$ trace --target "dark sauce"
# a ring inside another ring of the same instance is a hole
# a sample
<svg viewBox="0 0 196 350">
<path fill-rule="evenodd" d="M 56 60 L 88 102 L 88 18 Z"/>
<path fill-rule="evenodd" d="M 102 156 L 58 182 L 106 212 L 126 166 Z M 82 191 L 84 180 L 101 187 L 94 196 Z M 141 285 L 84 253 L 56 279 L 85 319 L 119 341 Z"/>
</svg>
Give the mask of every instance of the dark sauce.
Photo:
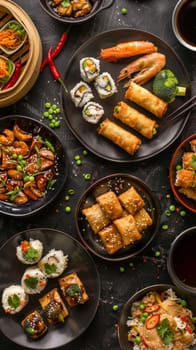
<svg viewBox="0 0 196 350">
<path fill-rule="evenodd" d="M 177 18 L 177 25 L 180 33 L 184 40 L 188 43 L 194 46 L 196 46 L 196 0 L 187 0 L 182 6 L 179 11 Z"/>
<path fill-rule="evenodd" d="M 187 234 L 187 236 L 180 240 L 179 241 L 174 251 L 173 258 L 173 264 L 174 270 L 179 279 L 184 283 L 190 286 L 191 287 L 196 287 L 196 231 L 191 234 L 191 235 Z"/>
</svg>

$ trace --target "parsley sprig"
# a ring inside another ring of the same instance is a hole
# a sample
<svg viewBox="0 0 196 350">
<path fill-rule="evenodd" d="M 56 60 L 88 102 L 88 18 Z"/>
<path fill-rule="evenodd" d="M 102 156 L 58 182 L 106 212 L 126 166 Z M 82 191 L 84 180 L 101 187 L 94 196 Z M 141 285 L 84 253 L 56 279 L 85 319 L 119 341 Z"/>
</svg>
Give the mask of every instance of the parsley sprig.
<svg viewBox="0 0 196 350">
<path fill-rule="evenodd" d="M 165 345 L 167 345 L 173 341 L 174 337 L 174 335 L 170 327 L 169 320 L 166 318 L 165 318 L 156 326 L 157 332 L 160 337 Z"/>
</svg>

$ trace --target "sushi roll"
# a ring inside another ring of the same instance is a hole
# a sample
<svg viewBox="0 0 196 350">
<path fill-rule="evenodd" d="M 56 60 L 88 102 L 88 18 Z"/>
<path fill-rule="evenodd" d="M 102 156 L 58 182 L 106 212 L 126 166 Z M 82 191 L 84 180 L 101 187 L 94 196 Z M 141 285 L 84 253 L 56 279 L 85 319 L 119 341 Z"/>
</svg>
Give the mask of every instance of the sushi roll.
<svg viewBox="0 0 196 350">
<path fill-rule="evenodd" d="M 117 88 L 113 79 L 111 75 L 107 72 L 104 72 L 98 76 L 95 80 L 95 87 L 98 93 L 100 98 L 103 99 L 110 97 L 116 93 L 117 92 Z"/>
<path fill-rule="evenodd" d="M 46 276 L 39 268 L 35 267 L 30 267 L 26 269 L 23 275 L 21 280 L 21 284 L 27 294 L 37 294 L 41 292 L 46 286 L 47 282 L 47 278 Z"/>
<path fill-rule="evenodd" d="M 29 241 L 25 240 L 22 241 L 19 246 L 16 247 L 16 255 L 19 261 L 20 261 L 25 264 L 31 265 L 36 263 L 41 259 L 43 251 L 43 245 L 41 241 L 37 240 L 30 239 Z"/>
<path fill-rule="evenodd" d="M 82 107 L 94 97 L 91 88 L 85 82 L 81 81 L 73 87 L 70 92 L 72 100 L 74 103 L 76 107 Z"/>
<path fill-rule="evenodd" d="M 82 113 L 82 117 L 83 115 L 84 120 L 92 124 L 97 124 L 104 114 L 104 110 L 102 106 L 100 104 L 93 102 L 89 101 L 83 108 Z"/>
<path fill-rule="evenodd" d="M 51 249 L 48 254 L 43 257 L 38 264 L 39 269 L 49 278 L 55 278 L 59 276 L 60 276 L 67 266 L 68 262 L 68 256 L 64 254 L 62 250 Z"/>
<path fill-rule="evenodd" d="M 92 81 L 99 75 L 100 71 L 100 62 L 99 60 L 92 57 L 85 57 L 80 60 L 80 74 L 82 79 L 87 82 L 91 82 Z"/>
<path fill-rule="evenodd" d="M 15 314 L 21 311 L 25 306 L 28 302 L 29 298 L 22 286 L 18 285 L 11 285 L 3 290 L 2 297 L 2 306 L 6 313 L 11 314 Z"/>
<path fill-rule="evenodd" d="M 47 327 L 42 317 L 38 311 L 36 309 L 29 314 L 22 320 L 21 325 L 25 332 L 30 338 L 34 340 L 39 338 L 44 334 L 46 333 L 48 328 Z"/>
</svg>

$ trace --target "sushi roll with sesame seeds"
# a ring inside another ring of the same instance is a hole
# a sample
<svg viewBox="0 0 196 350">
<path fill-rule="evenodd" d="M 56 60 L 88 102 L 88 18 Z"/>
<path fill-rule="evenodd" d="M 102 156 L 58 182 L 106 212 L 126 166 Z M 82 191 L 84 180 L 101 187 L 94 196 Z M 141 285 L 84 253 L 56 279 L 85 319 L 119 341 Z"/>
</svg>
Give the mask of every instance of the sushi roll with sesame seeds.
<svg viewBox="0 0 196 350">
<path fill-rule="evenodd" d="M 21 280 L 21 284 L 27 294 L 37 294 L 43 291 L 43 290 L 46 286 L 47 282 L 47 278 L 45 274 L 38 268 L 35 265 L 34 267 L 30 267 L 26 269 L 23 275 Z"/>
<path fill-rule="evenodd" d="M 29 298 L 22 286 L 18 285 L 11 285 L 3 290 L 2 297 L 2 306 L 6 313 L 11 314 L 15 314 L 19 312 L 25 307 L 29 300 Z"/>
<path fill-rule="evenodd" d="M 91 89 L 89 85 L 82 81 L 81 81 L 73 87 L 70 91 L 71 98 L 74 103 L 76 107 L 82 107 L 94 97 Z"/>
<path fill-rule="evenodd" d="M 25 240 L 21 241 L 19 245 L 16 248 L 16 255 L 19 261 L 20 261 L 25 264 L 30 265 L 32 265 L 36 263 L 41 259 L 43 251 L 43 246 L 42 242 L 38 240 L 31 239 L 29 240 Z"/>
<path fill-rule="evenodd" d="M 47 327 L 42 317 L 38 311 L 36 309 L 29 314 L 21 321 L 21 325 L 25 332 L 30 338 L 34 340 L 39 338 L 46 333 L 48 328 Z"/>
<path fill-rule="evenodd" d="M 38 264 L 39 269 L 48 277 L 46 278 L 55 278 L 61 275 L 66 268 L 68 263 L 68 256 L 64 254 L 62 250 L 51 249 L 48 254 L 47 254 L 42 258 Z"/>
<path fill-rule="evenodd" d="M 117 88 L 113 79 L 111 75 L 107 72 L 104 72 L 98 76 L 95 80 L 95 82 L 94 84 L 98 94 L 101 99 L 105 99 L 112 96 L 113 95 L 117 92 Z"/>
<path fill-rule="evenodd" d="M 102 106 L 96 102 L 90 101 L 83 107 L 82 113 L 82 117 L 83 115 L 84 120 L 92 124 L 97 124 L 100 120 L 104 114 L 104 110 Z"/>
<path fill-rule="evenodd" d="M 100 62 L 99 60 L 92 57 L 85 57 L 80 60 L 80 74 L 82 79 L 87 82 L 91 82 L 92 81 L 99 75 L 100 71 Z"/>
</svg>

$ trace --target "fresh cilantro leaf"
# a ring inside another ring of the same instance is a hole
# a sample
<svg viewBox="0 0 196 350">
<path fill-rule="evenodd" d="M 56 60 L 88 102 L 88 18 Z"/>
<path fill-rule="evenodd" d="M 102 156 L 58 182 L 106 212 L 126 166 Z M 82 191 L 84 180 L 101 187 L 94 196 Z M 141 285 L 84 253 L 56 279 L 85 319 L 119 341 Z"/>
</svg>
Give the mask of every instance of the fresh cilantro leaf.
<svg viewBox="0 0 196 350">
<path fill-rule="evenodd" d="M 16 309 L 20 304 L 20 299 L 15 293 L 13 296 L 9 296 L 8 299 L 8 303 L 11 308 Z"/>
<path fill-rule="evenodd" d="M 196 155 L 192 155 L 192 157 L 190 163 L 191 167 L 194 169 L 196 169 Z"/>
<path fill-rule="evenodd" d="M 30 246 L 27 251 L 27 252 L 24 253 L 24 256 L 26 260 L 33 260 L 37 258 L 38 256 L 38 250 L 33 248 L 33 247 Z"/>
<path fill-rule="evenodd" d="M 156 326 L 157 332 L 160 337 L 165 345 L 167 345 L 171 342 L 173 341 L 174 337 L 173 331 L 172 333 L 170 326 L 169 321 L 167 318 L 165 318 Z"/>
<path fill-rule="evenodd" d="M 78 284 L 77 283 L 73 283 L 71 286 L 66 289 L 66 294 L 69 296 L 74 298 L 78 296 L 82 295 L 82 290 Z"/>
<path fill-rule="evenodd" d="M 37 287 L 38 281 L 36 278 L 29 276 L 31 277 L 29 277 L 25 279 L 24 280 L 24 281 L 26 285 L 27 286 L 33 289 L 35 289 Z"/>
<path fill-rule="evenodd" d="M 61 6 L 65 8 L 68 8 L 70 5 L 70 0 L 64 0 L 61 2 Z"/>
<path fill-rule="evenodd" d="M 45 262 L 44 267 L 46 274 L 50 275 L 51 274 L 56 272 L 57 268 L 58 267 L 54 264 L 50 264 L 46 263 Z"/>
</svg>

